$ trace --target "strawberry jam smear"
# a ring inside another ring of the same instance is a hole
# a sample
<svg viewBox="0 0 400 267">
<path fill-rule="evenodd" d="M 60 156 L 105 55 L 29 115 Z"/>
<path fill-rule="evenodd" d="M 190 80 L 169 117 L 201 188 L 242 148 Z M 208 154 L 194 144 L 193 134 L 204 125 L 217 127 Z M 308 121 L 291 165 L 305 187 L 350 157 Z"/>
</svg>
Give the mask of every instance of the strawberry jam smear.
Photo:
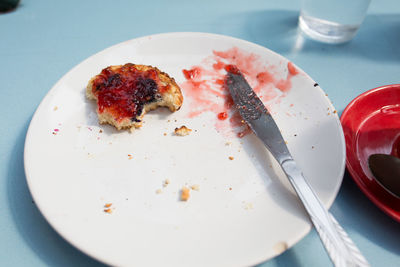
<svg viewBox="0 0 400 267">
<path fill-rule="evenodd" d="M 105 111 L 112 114 L 117 121 L 128 118 L 134 121 L 138 121 L 137 118 L 141 113 L 145 104 L 156 101 L 159 96 L 158 93 L 167 89 L 163 86 L 159 78 L 156 70 L 152 69 L 144 71 L 136 69 L 135 64 L 126 64 L 119 68 L 108 67 L 102 70 L 100 74 L 96 76 L 93 82 L 93 94 L 97 97 L 98 109 L 99 113 L 103 113 Z"/>
</svg>

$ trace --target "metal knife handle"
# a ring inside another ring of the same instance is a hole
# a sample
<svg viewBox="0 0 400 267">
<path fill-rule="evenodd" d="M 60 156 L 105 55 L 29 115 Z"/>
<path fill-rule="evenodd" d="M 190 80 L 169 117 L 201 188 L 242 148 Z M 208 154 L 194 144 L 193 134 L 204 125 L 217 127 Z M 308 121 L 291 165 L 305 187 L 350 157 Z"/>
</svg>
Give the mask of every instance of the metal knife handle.
<svg viewBox="0 0 400 267">
<path fill-rule="evenodd" d="M 321 203 L 305 179 L 301 171 L 294 160 L 290 158 L 283 161 L 281 165 L 289 180 L 297 193 L 309 215 L 334 265 L 339 267 L 356 266 L 364 267 L 365 266 L 370 266 L 356 246 L 336 220 L 331 213 L 328 212 Z"/>
</svg>

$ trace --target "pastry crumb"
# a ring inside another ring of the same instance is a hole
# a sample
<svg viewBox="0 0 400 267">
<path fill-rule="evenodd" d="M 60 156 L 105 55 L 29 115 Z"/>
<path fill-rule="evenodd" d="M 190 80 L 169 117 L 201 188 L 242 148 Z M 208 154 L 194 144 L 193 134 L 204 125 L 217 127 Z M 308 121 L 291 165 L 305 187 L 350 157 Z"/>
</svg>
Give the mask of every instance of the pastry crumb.
<svg viewBox="0 0 400 267">
<path fill-rule="evenodd" d="M 156 194 L 161 194 L 162 192 L 162 190 L 161 189 L 157 189 L 156 192 Z"/>
<path fill-rule="evenodd" d="M 111 208 L 107 208 L 103 210 L 105 211 L 103 212 L 110 214 L 112 213 L 112 209 Z"/>
<path fill-rule="evenodd" d="M 251 203 L 244 203 L 244 209 L 247 210 L 253 209 L 253 204 Z"/>
<path fill-rule="evenodd" d="M 112 205 L 112 203 L 107 203 L 103 206 L 106 208 L 110 208 Z"/>
<path fill-rule="evenodd" d="M 189 199 L 190 195 L 190 189 L 184 186 L 183 188 L 182 186 L 181 193 L 181 198 L 180 196 L 181 201 L 187 201 Z"/>
<path fill-rule="evenodd" d="M 229 160 L 234 160 L 234 157 L 233 156 L 229 156 Z"/>
<path fill-rule="evenodd" d="M 133 156 L 130 154 L 128 154 L 128 158 L 129 160 L 133 159 Z"/>
<path fill-rule="evenodd" d="M 226 142 L 225 145 L 228 146 L 232 144 L 232 142 Z"/>
<path fill-rule="evenodd" d="M 56 105 L 53 109 L 53 111 L 59 110 L 58 109 L 58 107 Z"/>
<path fill-rule="evenodd" d="M 285 242 L 280 242 L 276 244 L 275 243 L 274 249 L 277 254 L 280 254 L 287 250 L 288 246 Z"/>
<path fill-rule="evenodd" d="M 200 190 L 200 186 L 198 184 L 194 184 L 193 186 L 192 184 L 190 188 L 195 191 L 199 191 Z"/>
<path fill-rule="evenodd" d="M 174 131 L 175 135 L 181 136 L 185 136 L 190 134 L 192 130 L 192 129 L 187 128 L 185 125 L 182 126 L 178 128 L 174 128 L 176 129 Z"/>
<path fill-rule="evenodd" d="M 170 180 L 168 179 L 166 179 L 163 184 L 163 187 L 167 187 L 170 183 Z"/>
</svg>

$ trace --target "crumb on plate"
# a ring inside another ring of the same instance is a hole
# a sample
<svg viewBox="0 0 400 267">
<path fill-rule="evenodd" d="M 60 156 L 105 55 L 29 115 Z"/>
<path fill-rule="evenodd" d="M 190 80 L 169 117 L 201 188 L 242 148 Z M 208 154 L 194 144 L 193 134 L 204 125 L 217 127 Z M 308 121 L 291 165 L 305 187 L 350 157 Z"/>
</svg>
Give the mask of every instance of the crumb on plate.
<svg viewBox="0 0 400 267">
<path fill-rule="evenodd" d="M 192 129 L 187 128 L 185 125 L 182 126 L 178 128 L 174 128 L 176 129 L 174 131 L 175 135 L 181 136 L 185 136 L 190 134 L 192 130 Z"/>
<path fill-rule="evenodd" d="M 168 179 L 166 179 L 163 184 L 163 187 L 169 186 L 167 185 L 170 184 L 170 180 Z"/>
<path fill-rule="evenodd" d="M 193 186 L 192 184 L 190 188 L 195 191 L 199 191 L 200 187 L 198 184 L 194 184 Z"/>
<path fill-rule="evenodd" d="M 185 187 L 182 187 L 181 191 L 181 195 L 180 197 L 181 201 L 187 201 L 189 199 L 190 195 L 190 189 L 184 186 Z"/>
</svg>

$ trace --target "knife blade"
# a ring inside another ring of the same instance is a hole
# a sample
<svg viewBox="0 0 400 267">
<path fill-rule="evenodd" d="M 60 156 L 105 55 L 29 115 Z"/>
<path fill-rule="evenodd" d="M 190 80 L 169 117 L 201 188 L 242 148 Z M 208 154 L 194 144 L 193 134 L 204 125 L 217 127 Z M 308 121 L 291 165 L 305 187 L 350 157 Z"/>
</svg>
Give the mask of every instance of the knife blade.
<svg viewBox="0 0 400 267">
<path fill-rule="evenodd" d="M 268 110 L 247 82 L 243 75 L 237 67 L 233 65 L 228 65 L 225 69 L 227 72 L 225 79 L 225 86 L 228 88 L 236 107 L 243 119 L 276 159 L 282 168 L 299 197 L 320 237 L 331 260 L 335 266 L 369 266 L 367 261 L 347 234 L 332 215 L 327 210 L 322 204 L 304 177 L 302 172 L 295 162 L 286 145 L 279 128 Z"/>
</svg>

